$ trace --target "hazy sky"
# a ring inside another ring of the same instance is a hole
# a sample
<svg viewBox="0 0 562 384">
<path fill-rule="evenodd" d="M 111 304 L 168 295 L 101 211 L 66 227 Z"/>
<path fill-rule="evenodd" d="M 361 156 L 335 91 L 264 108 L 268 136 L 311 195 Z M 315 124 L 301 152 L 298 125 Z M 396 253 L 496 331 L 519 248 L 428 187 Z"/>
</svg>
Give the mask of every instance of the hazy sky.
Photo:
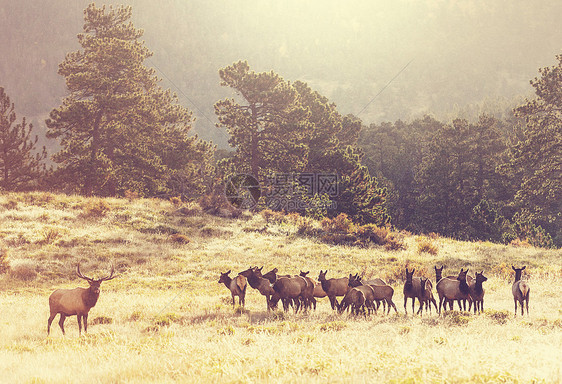
<svg viewBox="0 0 562 384">
<path fill-rule="evenodd" d="M 537 76 L 539 67 L 554 65 L 562 44 L 562 1 L 500 1 L 404 0 L 380 1 L 286 0 L 221 1 L 199 0 L 129 0 L 115 3 L 133 5 L 133 24 L 145 31 L 144 40 L 154 55 L 148 64 L 157 66 L 165 86 L 173 89 L 209 130 L 214 117 L 212 104 L 233 92 L 219 86 L 218 70 L 238 60 L 247 60 L 253 70 L 260 71 L 273 70 L 289 81 L 303 80 L 336 103 L 341 112 L 359 114 L 366 124 L 385 120 L 408 119 L 430 113 L 442 117 L 453 111 L 488 100 L 502 99 L 507 104 L 518 96 L 533 95 L 528 81 Z M 0 86 L 6 86 L 8 93 L 23 106 L 33 105 L 44 115 L 55 107 L 52 100 L 24 101 L 32 96 L 24 86 L 40 88 L 47 79 L 57 77 L 61 87 L 51 91 L 64 97 L 64 81 L 55 73 L 66 52 L 78 49 L 76 38 L 83 24 L 82 13 L 89 0 L 19 0 L 0 0 L 0 32 L 4 39 L 0 41 Z M 23 60 L 38 49 L 41 53 L 35 66 L 21 65 Z M 395 76 L 394 80 L 379 96 L 375 97 Z M 108 2 L 96 1 L 98 6 Z"/>
</svg>

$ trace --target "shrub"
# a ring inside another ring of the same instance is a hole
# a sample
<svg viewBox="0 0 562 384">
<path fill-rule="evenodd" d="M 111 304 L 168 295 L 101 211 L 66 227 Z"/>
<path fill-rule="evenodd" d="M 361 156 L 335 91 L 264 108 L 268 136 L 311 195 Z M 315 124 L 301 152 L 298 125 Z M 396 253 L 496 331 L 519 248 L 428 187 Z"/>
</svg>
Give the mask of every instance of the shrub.
<svg viewBox="0 0 562 384">
<path fill-rule="evenodd" d="M 53 244 L 61 235 L 60 231 L 56 228 L 47 228 L 49 229 L 44 229 L 42 233 L 43 237 L 43 238 L 37 241 L 37 243 L 42 245 L 47 244 Z"/>
<path fill-rule="evenodd" d="M 103 316 L 98 316 L 93 319 L 91 323 L 92 325 L 101 324 L 111 324 L 113 323 L 113 319 L 111 317 Z"/>
<path fill-rule="evenodd" d="M 190 203 L 176 210 L 176 213 L 179 214 L 187 216 L 197 216 L 201 214 L 202 210 L 201 206 L 197 203 Z"/>
<path fill-rule="evenodd" d="M 215 215 L 220 214 L 224 216 L 226 212 L 231 213 L 237 209 L 232 207 L 226 199 L 224 195 L 216 192 L 213 192 L 208 194 L 204 195 L 199 198 L 198 203 L 202 210 L 210 214 L 214 214 Z"/>
<path fill-rule="evenodd" d="M 437 255 L 438 251 L 438 249 L 436 245 L 431 242 L 428 238 L 424 237 L 421 237 L 417 239 L 418 244 L 417 246 L 418 254 L 424 253 L 428 253 L 433 255 Z"/>
<path fill-rule="evenodd" d="M 270 209 L 265 209 L 260 212 L 260 213 L 267 223 L 272 223 L 277 224 L 286 223 L 287 219 L 286 215 L 282 212 L 278 211 L 274 211 Z"/>
<path fill-rule="evenodd" d="M 392 233 L 387 236 L 384 246 L 387 251 L 395 251 L 404 250 L 407 248 L 405 244 L 398 238 L 393 234 Z"/>
<path fill-rule="evenodd" d="M 11 276 L 20 280 L 25 281 L 29 281 L 33 280 L 37 277 L 37 273 L 35 267 L 36 266 L 29 262 L 23 262 L 12 267 L 10 271 Z"/>
<path fill-rule="evenodd" d="M 326 218 L 321 221 L 321 225 L 323 230 L 329 233 L 336 233 L 349 234 L 354 232 L 355 227 L 351 219 L 349 219 L 348 215 L 344 213 L 340 213 L 337 217 L 333 218 Z"/>
<path fill-rule="evenodd" d="M 511 317 L 510 312 L 506 310 L 499 310 L 487 309 L 483 312 L 487 317 L 495 321 L 496 323 L 501 324 L 506 324 L 508 319 Z"/>
<path fill-rule="evenodd" d="M 180 244 L 187 244 L 191 242 L 191 240 L 186 236 L 182 234 L 176 233 L 169 236 L 170 241 Z"/>
<path fill-rule="evenodd" d="M 86 203 L 83 209 L 81 216 L 87 218 L 97 218 L 105 216 L 111 209 L 108 203 L 101 199 L 89 199 Z"/>
<path fill-rule="evenodd" d="M 174 197 L 170 197 L 169 200 L 175 207 L 180 207 L 183 203 L 181 196 L 172 196 Z"/>
<path fill-rule="evenodd" d="M 8 251 L 5 249 L 0 249 L 0 274 L 4 274 L 8 272 L 10 268 L 8 257 Z"/>
<path fill-rule="evenodd" d="M 177 315 L 174 313 L 166 313 L 168 314 L 164 314 L 156 316 L 154 320 L 154 324 L 161 327 L 164 326 L 170 326 L 172 323 L 181 321 L 181 317 Z"/>
<path fill-rule="evenodd" d="M 390 232 L 388 228 L 384 227 L 379 227 L 373 224 L 368 224 L 361 226 L 357 227 L 356 231 L 358 238 L 370 241 L 378 245 L 385 245 L 387 241 L 387 237 L 389 236 Z"/>
</svg>

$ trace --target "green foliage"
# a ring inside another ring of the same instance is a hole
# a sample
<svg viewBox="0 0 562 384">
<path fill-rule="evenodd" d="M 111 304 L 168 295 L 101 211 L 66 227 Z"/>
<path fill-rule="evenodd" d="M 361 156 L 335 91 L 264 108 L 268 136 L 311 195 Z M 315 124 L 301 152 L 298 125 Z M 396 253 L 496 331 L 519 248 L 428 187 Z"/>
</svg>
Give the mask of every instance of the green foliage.
<svg viewBox="0 0 562 384">
<path fill-rule="evenodd" d="M 220 70 L 221 84 L 232 88 L 243 96 L 244 105 L 230 98 L 215 103 L 215 111 L 219 119 L 219 126 L 226 128 L 230 135 L 229 144 L 236 149 L 233 157 L 223 159 L 218 166 L 225 175 L 246 172 L 263 181 L 268 175 L 280 173 L 331 173 L 339 175 L 339 195 L 330 200 L 327 196 L 314 196 L 300 190 L 298 185 L 288 186 L 288 195 L 274 196 L 279 199 L 291 200 L 296 199 L 307 208 L 306 213 L 315 218 L 345 213 L 361 224 L 372 222 L 382 226 L 390 220 L 385 207 L 386 191 L 378 185 L 365 166 L 361 165 L 362 154 L 355 146 L 362 122 L 352 116 L 341 116 L 337 111 L 335 105 L 302 82 L 289 83 L 273 72 L 256 73 L 251 71 L 247 62 L 239 62 Z M 327 207 L 332 205 L 336 208 L 331 212 Z M 283 207 L 275 209 L 288 209 Z"/>
<path fill-rule="evenodd" d="M 302 170 L 307 158 L 307 148 L 302 142 L 305 110 L 297 102 L 297 93 L 294 87 L 273 72 L 254 73 L 246 62 L 240 61 L 220 70 L 221 85 L 231 87 L 241 95 L 245 104 L 241 104 L 233 99 L 221 100 L 214 105 L 219 122 L 218 126 L 226 129 L 230 135 L 229 144 L 237 150 L 231 159 L 238 173 L 246 172 L 259 179 L 272 172 L 286 172 Z"/>
<path fill-rule="evenodd" d="M 517 177 L 520 182 L 515 198 L 515 202 L 521 209 L 519 213 L 527 219 L 550 229 L 562 245 L 562 118 L 559 113 L 562 106 L 562 55 L 556 55 L 558 62 L 555 66 L 540 69 L 541 77 L 530 82 L 535 89 L 536 99 L 529 101 L 515 110 L 517 116 L 524 119 L 526 124 L 523 130 L 523 136 L 511 150 L 509 163 L 505 167 L 505 171 Z"/>
<path fill-rule="evenodd" d="M 0 190 L 11 191 L 26 190 L 38 186 L 38 182 L 45 172 L 45 165 L 41 162 L 48 156 L 44 147 L 38 153 L 36 146 L 38 139 L 37 135 L 33 138 L 31 135 L 33 128 L 31 124 L 28 125 L 24 117 L 21 123 L 15 124 L 16 120 L 16 115 L 14 109 L 14 105 L 10 100 L 3 87 L 0 87 Z"/>
<path fill-rule="evenodd" d="M 124 195 L 125 191 L 135 192 L 142 196 L 149 196 L 176 188 L 178 183 L 185 189 L 186 184 L 200 184 L 199 172 L 204 168 L 211 155 L 211 146 L 188 134 L 192 118 L 191 112 L 177 104 L 177 97 L 168 90 L 162 90 L 159 86 L 155 71 L 142 63 L 152 55 L 141 40 L 143 32 L 135 28 L 130 21 L 132 14 L 132 7 L 98 8 L 92 3 L 84 12 L 84 32 L 78 35 L 78 41 L 82 49 L 68 54 L 59 67 L 59 74 L 65 77 L 67 87 L 70 93 L 63 101 L 62 105 L 52 111 L 47 121 L 48 137 L 59 139 L 62 149 L 52 157 L 59 164 L 53 180 L 73 190 L 86 194 L 107 195 Z"/>
</svg>

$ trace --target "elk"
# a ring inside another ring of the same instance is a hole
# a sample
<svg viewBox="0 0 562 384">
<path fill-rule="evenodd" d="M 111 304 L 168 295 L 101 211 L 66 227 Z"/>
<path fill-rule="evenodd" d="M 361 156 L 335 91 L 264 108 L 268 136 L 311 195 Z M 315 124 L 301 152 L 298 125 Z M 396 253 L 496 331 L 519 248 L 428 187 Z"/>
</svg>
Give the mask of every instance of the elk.
<svg viewBox="0 0 562 384">
<path fill-rule="evenodd" d="M 311 301 L 314 310 L 316 310 L 316 298 L 321 298 L 326 297 L 326 293 L 322 288 L 321 284 L 317 281 L 308 276 L 308 275 L 310 271 L 305 272 L 301 271 L 300 270 L 299 276 L 301 276 L 305 278 L 310 284 L 312 284 L 313 289 Z"/>
<path fill-rule="evenodd" d="M 262 295 L 266 297 L 267 310 L 274 308 L 274 304 L 272 304 L 272 297 L 276 295 L 270 282 L 266 279 L 261 277 L 261 271 L 257 267 L 250 268 L 238 274 L 246 277 L 249 285 L 253 288 L 259 291 Z"/>
<path fill-rule="evenodd" d="M 235 296 L 239 296 L 239 303 L 243 308 L 245 305 L 245 297 L 247 285 L 247 278 L 241 275 L 236 276 L 233 280 L 229 275 L 231 271 L 231 270 L 225 273 L 221 273 L 218 283 L 223 284 L 230 290 L 232 298 L 232 306 L 235 307 Z"/>
<path fill-rule="evenodd" d="M 273 286 L 273 288 L 283 302 L 284 310 L 287 311 L 289 306 L 289 302 L 292 301 L 295 305 L 295 314 L 299 311 L 302 302 L 304 309 L 306 309 L 313 298 L 313 292 L 314 288 L 313 284 L 304 277 L 300 276 L 294 276 L 292 277 L 282 277 L 278 278 Z"/>
<path fill-rule="evenodd" d="M 351 308 L 351 312 L 356 315 L 363 310 L 366 300 L 364 292 L 356 288 L 353 288 L 349 290 L 341 301 L 341 303 L 337 305 L 338 313 L 343 313 L 346 309 Z"/>
<path fill-rule="evenodd" d="M 461 271 L 455 280 L 448 278 L 442 278 L 438 283 L 436 287 L 440 302 L 438 311 L 440 314 L 442 305 L 446 311 L 444 304 L 446 300 L 459 300 L 459 307 L 462 300 L 464 307 L 462 310 L 466 310 L 466 300 L 470 300 L 470 292 L 466 277 L 467 276 L 468 268 L 465 272 L 461 267 Z"/>
<path fill-rule="evenodd" d="M 441 268 L 437 268 L 435 265 L 434 270 L 435 268 L 436 278 L 436 285 L 442 278 L 442 272 L 445 266 L 441 266 Z M 453 305 L 454 301 L 446 299 L 444 303 L 444 308 L 448 302 L 451 311 L 452 309 L 453 311 Z M 461 304 L 462 302 L 465 306 L 466 301 L 464 300 L 460 300 L 460 299 L 456 301 L 459 307 L 459 310 L 463 310 Z M 473 282 L 473 278 L 469 275 L 466 275 L 466 280 L 469 285 Z M 449 279 L 456 280 L 458 276 L 456 276 L 451 275 L 449 276 L 445 277 Z M 470 302 L 469 304 L 469 309 L 470 307 Z"/>
<path fill-rule="evenodd" d="M 348 292 L 349 288 L 348 283 L 350 279 L 346 277 L 342 278 L 336 278 L 326 279 L 327 270 L 325 271 L 320 270 L 318 280 L 320 281 L 322 288 L 326 293 L 330 301 L 331 306 L 334 310 L 338 308 L 337 296 L 344 296 Z"/>
<path fill-rule="evenodd" d="M 512 291 L 514 299 L 515 309 L 515 315 L 517 315 L 517 303 L 519 302 L 521 310 L 521 315 L 524 316 L 524 302 L 527 310 L 527 315 L 529 315 L 528 307 L 529 299 L 530 288 L 528 284 L 525 280 L 521 280 L 522 271 L 525 270 L 526 266 L 519 268 L 515 268 L 512 264 L 512 268 L 515 272 L 515 280 L 512 286 Z"/>
<path fill-rule="evenodd" d="M 386 305 L 388 305 L 388 313 L 390 313 L 391 307 L 394 308 L 396 313 L 398 313 L 396 307 L 392 299 L 394 293 L 394 289 L 388 285 L 382 280 L 378 278 L 370 280 L 363 282 L 359 276 L 353 277 L 350 276 L 350 280 L 349 285 L 352 287 L 357 287 L 363 285 L 367 285 L 372 289 L 374 301 L 378 303 L 382 300 L 384 306 L 383 309 L 383 315 L 386 310 Z"/>
<path fill-rule="evenodd" d="M 421 314 L 423 311 L 423 304 L 425 304 L 426 312 L 429 308 L 431 314 L 431 304 L 433 304 L 437 312 L 438 310 L 436 301 L 433 295 L 431 282 L 428 278 L 420 277 L 420 295 L 418 299 L 420 300 L 420 307 L 418 310 L 417 314 Z"/>
<path fill-rule="evenodd" d="M 107 281 L 115 278 L 114 273 L 114 265 L 111 266 L 111 271 L 109 275 L 100 279 L 93 279 L 85 276 L 81 273 L 79 264 L 78 263 L 76 273 L 79 278 L 86 280 L 89 284 L 89 288 L 78 287 L 73 289 L 57 289 L 50 295 L 49 299 L 50 315 L 48 321 L 48 327 L 47 331 L 49 336 L 52 322 L 58 313 L 60 316 L 59 325 L 64 336 L 65 335 L 64 324 L 66 317 L 77 315 L 79 329 L 79 336 L 81 335 L 82 327 L 82 322 L 84 327 L 84 331 L 87 332 L 87 322 L 89 310 L 96 305 L 100 292 L 100 286 L 103 281 Z"/>
<path fill-rule="evenodd" d="M 483 312 L 483 308 L 484 294 L 485 292 L 482 285 L 483 282 L 487 281 L 487 278 L 483 275 L 483 271 L 479 273 L 476 272 L 475 278 L 469 285 L 471 301 L 469 303 L 469 313 L 471 310 L 471 306 L 474 301 L 474 313 Z"/>
<path fill-rule="evenodd" d="M 421 278 L 419 277 L 414 278 L 413 275 L 416 269 L 412 269 L 412 271 L 408 271 L 408 268 L 406 268 L 406 281 L 404 285 L 403 291 L 404 295 L 404 307 L 406 315 L 408 310 L 406 309 L 407 303 L 407 299 L 410 298 L 412 299 L 412 313 L 416 312 L 415 311 L 415 300 L 417 297 L 420 302 L 420 306 L 422 306 L 424 302 L 420 298 L 422 294 L 421 285 Z M 429 279 L 427 282 L 427 289 L 432 290 L 432 284 Z"/>
</svg>

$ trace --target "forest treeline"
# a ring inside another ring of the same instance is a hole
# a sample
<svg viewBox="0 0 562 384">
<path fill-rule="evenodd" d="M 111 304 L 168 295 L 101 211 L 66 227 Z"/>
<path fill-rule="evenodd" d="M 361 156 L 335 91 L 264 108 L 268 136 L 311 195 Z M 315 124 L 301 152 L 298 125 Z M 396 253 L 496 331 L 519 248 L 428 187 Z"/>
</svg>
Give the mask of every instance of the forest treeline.
<svg viewBox="0 0 562 384">
<path fill-rule="evenodd" d="M 97 7 L 92 3 L 84 12 L 84 31 L 78 35 L 79 50 L 68 53 L 57 71 L 66 81 L 67 94 L 60 106 L 53 108 L 47 120 L 47 137 L 57 140 L 60 150 L 51 156 L 56 166 L 49 169 L 45 168 L 46 152 L 37 147 L 37 140 L 25 118 L 18 122 L 14 106 L 4 89 L 0 88 L 0 188 L 7 191 L 38 189 L 102 196 L 181 196 L 215 209 L 225 206 L 224 181 L 234 174 L 250 174 L 262 182 L 277 174 L 337 174 L 338 194 L 312 194 L 297 182 L 275 198 L 301 199 L 307 208 L 298 212 L 304 215 L 335 217 L 344 214 L 359 224 L 389 225 L 418 233 L 434 232 L 455 238 L 501 242 L 524 241 L 536 246 L 549 247 L 562 245 L 562 124 L 560 120 L 562 56 L 557 56 L 559 65 L 541 70 L 541 76 L 531 81 L 537 97 L 514 109 L 512 116 L 504 120 L 482 114 L 476 123 L 458 118 L 450 123 L 441 122 L 429 116 L 415 121 L 366 125 L 355 116 L 339 114 L 336 105 L 301 81 L 287 81 L 274 72 L 253 72 L 246 61 L 236 62 L 219 70 L 221 85 L 235 90 L 236 98 L 217 101 L 214 106 L 219 128 L 228 134 L 231 151 L 217 151 L 214 145 L 190 134 L 193 122 L 192 113 L 179 103 L 176 95 L 160 86 L 156 72 L 144 62 L 153 55 L 141 39 L 143 32 L 131 24 L 132 7 Z M 262 199 L 258 207 L 272 206 Z"/>
</svg>

